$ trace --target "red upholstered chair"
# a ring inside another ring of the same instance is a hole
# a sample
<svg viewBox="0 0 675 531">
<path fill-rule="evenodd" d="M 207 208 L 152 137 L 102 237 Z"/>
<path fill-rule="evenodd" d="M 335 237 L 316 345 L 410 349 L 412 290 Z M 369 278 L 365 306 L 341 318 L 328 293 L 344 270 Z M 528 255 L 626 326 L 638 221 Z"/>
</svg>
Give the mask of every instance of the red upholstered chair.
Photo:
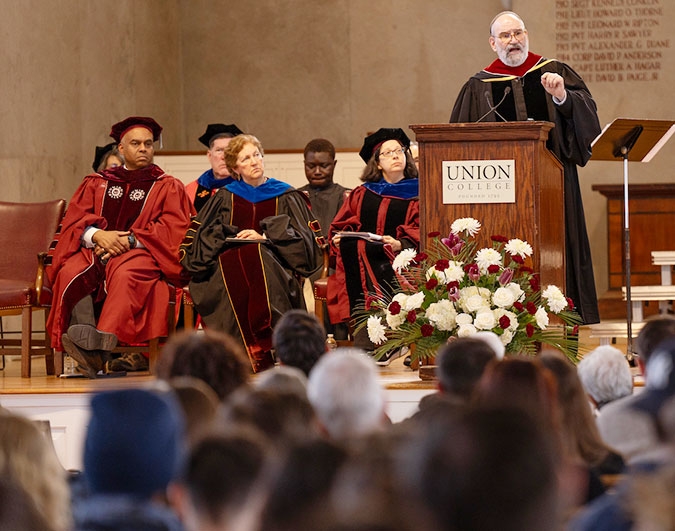
<svg viewBox="0 0 675 531">
<path fill-rule="evenodd" d="M 32 315 L 34 311 L 43 311 L 46 317 L 51 305 L 51 292 L 44 284 L 44 260 L 64 212 L 66 203 L 64 199 L 38 203 L 18 203 L 0 202 L 0 284 L 0 316 L 21 315 L 21 339 L 6 338 L 7 332 L 0 333 L 0 355 L 21 354 L 21 377 L 31 377 L 31 357 L 35 355 L 46 355 L 47 374 L 55 374 L 54 357 L 47 333 L 44 340 L 33 339 Z"/>
</svg>

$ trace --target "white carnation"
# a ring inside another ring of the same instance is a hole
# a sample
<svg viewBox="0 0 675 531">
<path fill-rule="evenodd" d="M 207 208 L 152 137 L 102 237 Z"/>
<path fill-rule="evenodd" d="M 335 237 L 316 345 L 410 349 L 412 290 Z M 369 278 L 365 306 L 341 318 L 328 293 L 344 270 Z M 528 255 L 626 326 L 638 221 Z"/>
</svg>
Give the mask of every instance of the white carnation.
<svg viewBox="0 0 675 531">
<path fill-rule="evenodd" d="M 426 271 L 426 278 L 428 281 L 431 277 L 435 277 L 438 280 L 439 284 L 445 285 L 452 281 L 461 282 L 464 278 L 465 274 L 462 262 L 453 261 L 449 261 L 449 266 L 443 271 L 438 271 L 434 265 Z"/>
<path fill-rule="evenodd" d="M 558 313 L 563 310 L 567 307 L 567 301 L 564 295 L 558 287 L 554 285 L 549 285 L 542 293 L 542 295 L 546 300 L 549 307 L 554 313 Z"/>
<path fill-rule="evenodd" d="M 426 312 L 426 316 L 429 320 L 438 330 L 445 331 L 450 331 L 455 327 L 456 321 L 457 313 L 452 302 L 446 299 L 444 299 L 437 302 L 430 304 Z"/>
<path fill-rule="evenodd" d="M 385 332 L 385 328 L 382 322 L 380 317 L 376 316 L 369 316 L 367 323 L 367 328 L 368 334 L 370 341 L 376 345 L 382 344 L 387 340 Z"/>
<path fill-rule="evenodd" d="M 395 258 L 392 264 L 392 268 L 399 274 L 404 268 L 406 270 L 417 254 L 417 252 L 414 248 L 409 248 L 401 251 Z"/>
<path fill-rule="evenodd" d="M 480 230 L 481 226 L 480 222 L 473 218 L 459 218 L 454 221 L 451 226 L 451 233 L 458 234 L 464 231 L 466 231 L 468 235 L 473 236 Z"/>
<path fill-rule="evenodd" d="M 512 255 L 518 255 L 522 258 L 525 258 L 531 256 L 533 251 L 531 246 L 525 241 L 518 239 L 511 239 L 505 246 L 505 250 Z"/>
<path fill-rule="evenodd" d="M 534 316 L 538 326 L 541 330 L 545 330 L 549 324 L 549 318 L 548 314 L 545 309 L 546 308 L 539 306 Z"/>
<path fill-rule="evenodd" d="M 449 261 L 449 266 L 444 272 L 446 279 L 447 283 L 454 281 L 461 282 L 465 276 L 465 272 L 463 268 L 463 263 L 455 261 Z"/>
<path fill-rule="evenodd" d="M 494 315 L 492 311 L 488 309 L 489 310 L 482 310 L 477 313 L 473 323 L 476 329 L 483 330 L 490 330 L 496 326 L 496 321 Z"/>
<path fill-rule="evenodd" d="M 489 266 L 494 265 L 502 266 L 502 258 L 501 253 L 494 249 L 490 248 L 484 248 L 477 251 L 475 259 L 480 271 L 483 275 L 487 274 Z"/>
</svg>

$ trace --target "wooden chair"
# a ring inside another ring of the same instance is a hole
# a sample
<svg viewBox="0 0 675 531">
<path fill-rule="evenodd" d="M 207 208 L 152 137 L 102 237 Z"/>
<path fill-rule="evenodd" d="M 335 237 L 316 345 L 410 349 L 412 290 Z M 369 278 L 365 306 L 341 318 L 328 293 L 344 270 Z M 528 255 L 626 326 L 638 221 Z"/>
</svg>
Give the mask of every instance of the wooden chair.
<svg viewBox="0 0 675 531">
<path fill-rule="evenodd" d="M 2 355 L 21 354 L 21 376 L 27 378 L 31 376 L 31 357 L 37 355 L 46 355 L 47 374 L 55 374 L 54 356 L 47 333 L 44 340 L 33 340 L 32 315 L 34 311 L 43 311 L 46 319 L 51 303 L 52 292 L 44 284 L 44 262 L 47 252 L 57 230 L 65 209 L 66 201 L 62 199 L 38 203 L 18 203 L 0 202 L 0 294 L 0 316 L 21 316 L 21 339 L 6 338 L 5 335 L 19 332 L 1 332 L 0 337 L 0 351 Z"/>
</svg>

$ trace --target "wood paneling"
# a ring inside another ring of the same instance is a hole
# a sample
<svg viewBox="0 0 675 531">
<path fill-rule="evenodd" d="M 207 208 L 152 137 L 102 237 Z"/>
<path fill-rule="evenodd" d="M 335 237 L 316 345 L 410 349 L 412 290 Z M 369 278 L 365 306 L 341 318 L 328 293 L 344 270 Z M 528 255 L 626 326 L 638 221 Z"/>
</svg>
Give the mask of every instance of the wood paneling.
<svg viewBox="0 0 675 531">
<path fill-rule="evenodd" d="M 629 185 L 629 219 L 631 258 L 631 285 L 657 285 L 661 283 L 660 266 L 652 265 L 651 251 L 669 251 L 675 249 L 675 184 L 665 183 L 651 184 Z M 624 234 L 625 230 L 624 207 L 624 190 L 622 185 L 595 185 L 591 188 L 607 198 L 608 252 L 608 268 L 609 290 L 600 297 L 601 319 L 611 319 L 626 318 L 626 305 L 621 299 L 620 291 L 625 282 Z M 653 304 L 646 308 L 646 314 L 656 313 L 659 305 Z"/>
</svg>

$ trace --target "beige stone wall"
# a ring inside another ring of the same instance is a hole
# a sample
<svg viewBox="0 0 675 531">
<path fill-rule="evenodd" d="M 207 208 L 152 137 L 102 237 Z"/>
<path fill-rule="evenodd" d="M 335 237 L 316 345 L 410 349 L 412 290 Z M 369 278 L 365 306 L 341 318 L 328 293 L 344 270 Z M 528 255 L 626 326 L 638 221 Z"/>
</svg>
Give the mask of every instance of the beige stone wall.
<svg viewBox="0 0 675 531">
<path fill-rule="evenodd" d="M 207 0 L 4 0 L 0 42 L 0 187 L 2 200 L 41 200 L 57 196 L 69 197 L 90 166 L 95 145 L 107 143 L 110 124 L 130 114 L 152 115 L 165 127 L 164 148 L 170 150 L 196 150 L 206 122 L 231 121 L 260 137 L 266 149 L 301 149 L 310 137 L 328 136 L 340 149 L 359 147 L 364 134 L 379 127 L 447 121 L 455 97 L 464 80 L 495 57 L 487 42 L 487 24 L 494 14 L 509 5 L 526 19 L 532 50 L 550 57 L 556 56 L 556 0 L 483 0 L 476 2 L 454 0 L 261 0 L 242 2 Z M 672 47 L 658 82 L 589 82 L 604 125 L 616 117 L 665 118 L 675 116 L 671 87 L 675 86 Z M 604 198 L 590 189 L 593 183 L 622 183 L 621 163 L 592 162 L 580 172 L 600 294 L 606 288 L 606 234 Z M 674 139 L 651 164 L 631 164 L 631 182 L 672 181 L 675 149 Z M 675 20 L 675 2 L 659 0 L 667 20 Z"/>
</svg>

